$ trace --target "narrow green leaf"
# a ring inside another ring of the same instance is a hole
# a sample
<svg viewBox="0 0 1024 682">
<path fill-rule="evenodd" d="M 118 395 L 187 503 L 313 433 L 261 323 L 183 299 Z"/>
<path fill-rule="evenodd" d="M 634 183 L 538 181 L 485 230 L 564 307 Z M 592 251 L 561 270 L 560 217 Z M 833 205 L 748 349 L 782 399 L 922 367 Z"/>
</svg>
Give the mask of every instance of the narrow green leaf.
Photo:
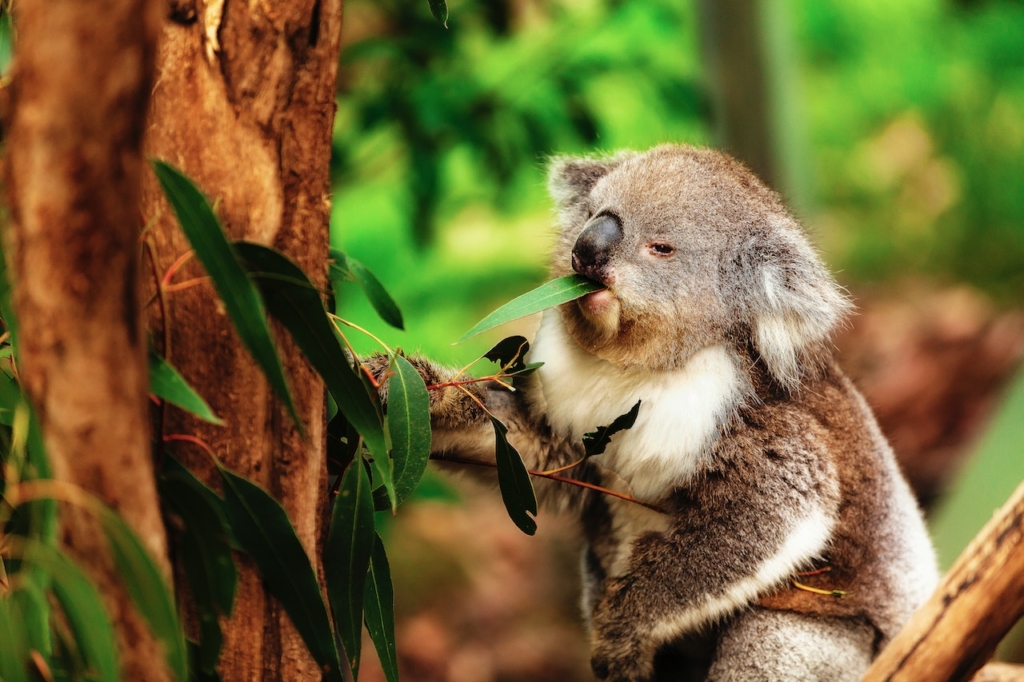
<svg viewBox="0 0 1024 682">
<path fill-rule="evenodd" d="M 525 337 L 517 335 L 503 339 L 493 346 L 490 350 L 483 354 L 483 357 L 498 364 L 503 368 L 512 371 L 525 367 L 524 357 L 529 348 L 529 343 Z"/>
<path fill-rule="evenodd" d="M 186 682 L 188 674 L 188 663 L 184 636 L 172 594 L 155 563 L 136 535 L 119 515 L 106 507 L 98 507 L 99 517 L 108 541 L 116 567 L 135 606 L 149 625 L 155 637 L 161 641 L 169 670 L 176 679 Z"/>
<path fill-rule="evenodd" d="M 394 511 L 397 507 L 398 502 L 395 488 L 394 479 L 393 460 L 389 457 L 373 457 L 370 463 L 373 476 L 372 479 L 372 484 L 375 490 L 383 490 L 385 494 L 388 504 L 384 508 Z"/>
<path fill-rule="evenodd" d="M 284 608 L 327 679 L 340 681 L 342 677 L 340 661 L 331 624 L 312 565 L 284 508 L 267 492 L 252 482 L 225 469 L 219 468 L 224 484 L 226 508 L 233 532 L 245 550 L 257 565 L 264 582 Z"/>
<path fill-rule="evenodd" d="M 447 29 L 448 8 L 445 0 L 428 0 L 431 13 L 435 19 L 441 23 Z"/>
<path fill-rule="evenodd" d="M 340 281 L 354 281 L 354 277 L 349 267 L 347 255 L 343 252 L 334 248 L 329 248 L 329 269 L 328 273 L 329 281 L 333 282 Z"/>
<path fill-rule="evenodd" d="M 219 425 L 223 425 L 223 421 L 215 415 L 204 399 L 191 387 L 174 367 L 157 353 L 150 351 L 149 356 L 149 374 L 150 392 L 162 399 L 179 407 L 205 421 Z"/>
<path fill-rule="evenodd" d="M 200 649 L 200 645 L 191 640 L 187 640 L 188 653 L 189 657 L 189 682 L 222 682 L 222 678 L 216 670 L 209 671 L 205 670 L 201 666 L 201 661 L 202 653 Z"/>
<path fill-rule="evenodd" d="M 166 452 L 162 458 L 161 479 L 173 480 L 187 485 L 204 498 L 203 505 L 213 510 L 217 516 L 216 524 L 224 531 L 231 549 L 242 551 L 242 547 L 234 537 L 228 521 L 224 499 L 202 481 L 170 453 Z"/>
<path fill-rule="evenodd" d="M 35 479 L 48 479 L 52 477 L 50 466 L 38 419 L 28 402 L 24 401 L 23 406 L 29 413 L 28 430 L 26 442 L 27 465 L 26 473 Z M 45 498 L 26 503 L 30 507 L 31 521 L 31 536 L 50 546 L 56 544 L 58 520 L 57 504 L 55 500 Z"/>
<path fill-rule="evenodd" d="M 29 682 L 28 663 L 30 652 L 29 642 L 25 630 L 24 616 L 21 611 L 21 605 L 15 600 L 8 598 L 0 598 L 0 679 L 4 682 Z"/>
<path fill-rule="evenodd" d="M 398 504 L 406 500 L 416 487 L 425 471 L 429 459 L 431 439 L 429 397 L 423 378 L 408 360 L 397 354 L 393 362 L 394 372 L 388 383 L 388 410 L 386 418 L 391 439 L 394 464 L 394 485 Z"/>
<path fill-rule="evenodd" d="M 262 245 L 239 241 L 234 243 L 235 248 L 259 286 L 269 312 L 286 327 L 305 357 L 324 380 L 331 394 L 345 417 L 362 436 L 370 451 L 376 457 L 386 458 L 387 449 L 381 421 L 372 397 L 347 359 L 325 310 L 319 293 L 302 270 L 284 254 Z"/>
<path fill-rule="evenodd" d="M 394 595 L 389 566 L 385 550 L 379 535 L 375 535 L 371 556 L 370 567 L 366 583 L 364 603 L 365 619 L 368 632 L 377 652 L 380 662 L 388 682 L 399 682 L 395 639 Z"/>
<path fill-rule="evenodd" d="M 91 674 L 91 679 L 107 682 L 116 682 L 118 678 L 117 650 L 113 627 L 97 591 L 81 569 L 60 551 L 37 542 L 32 542 L 26 546 L 24 557 L 26 563 L 40 570 L 48 576 L 51 589 L 65 615 L 79 652 Z"/>
<path fill-rule="evenodd" d="M 525 357 L 529 349 L 529 344 L 523 336 L 513 336 L 503 339 L 482 356 L 500 365 L 505 376 L 518 377 L 528 375 L 543 365 L 543 362 L 525 363 Z"/>
<path fill-rule="evenodd" d="M 323 556 L 328 593 L 339 634 L 354 679 L 358 677 L 360 658 L 364 588 L 374 540 L 374 509 L 369 477 L 361 458 L 356 458 L 344 472 L 338 495 L 334 502 L 328 537 Z"/>
<path fill-rule="evenodd" d="M 515 319 L 558 305 L 577 299 L 589 293 L 603 289 L 602 285 L 577 275 L 569 275 L 550 281 L 510 301 L 488 315 L 463 335 L 456 343 L 460 343 L 478 334 Z"/>
<path fill-rule="evenodd" d="M 530 516 L 538 513 L 537 499 L 529 474 L 519 454 L 507 439 L 507 427 L 495 418 L 490 416 L 496 439 L 496 459 L 499 487 L 503 502 L 512 521 L 526 534 L 533 535 L 537 528 L 536 521 Z"/>
<path fill-rule="evenodd" d="M 592 432 L 585 433 L 582 440 L 585 448 L 585 453 L 587 457 L 603 454 L 613 435 L 623 430 L 631 428 L 634 424 L 640 408 L 641 403 L 639 399 L 636 404 L 626 413 L 618 417 L 609 425 L 599 427 Z"/>
<path fill-rule="evenodd" d="M 38 571 L 27 571 L 23 569 L 18 574 L 18 587 L 9 595 L 11 599 L 18 601 L 23 620 L 24 628 L 30 647 L 45 657 L 49 656 L 52 651 L 52 646 L 50 634 L 50 607 L 43 589 L 39 584 L 40 580 L 49 586 L 50 581 L 45 574 Z"/>
<path fill-rule="evenodd" d="M 354 281 L 360 288 L 380 317 L 388 324 L 399 329 L 404 329 L 404 324 L 401 312 L 396 303 L 377 278 L 364 264 L 335 249 L 330 249 L 331 264 L 329 272 L 331 281 Z"/>
<path fill-rule="evenodd" d="M 357 284 L 380 317 L 388 324 L 400 330 L 404 330 L 404 322 L 400 309 L 382 284 L 372 272 L 361 263 L 350 258 L 349 266 Z"/>
<path fill-rule="evenodd" d="M 16 316 L 11 303 L 11 288 L 10 273 L 8 272 L 6 259 L 3 254 L 2 245 L 0 245 L 0 318 L 6 331 L 10 332 L 10 343 L 16 354 L 18 347 L 18 325 Z"/>
<path fill-rule="evenodd" d="M 220 510 L 195 486 L 182 477 L 161 477 L 159 484 L 160 498 L 183 522 L 178 541 L 179 554 L 200 623 L 199 665 L 206 674 L 214 672 L 219 659 L 223 637 L 219 620 L 220 616 L 230 616 L 233 607 L 238 575 L 231 553 Z"/>
<path fill-rule="evenodd" d="M 240 338 L 259 365 L 274 391 L 284 403 L 299 429 L 304 429 L 299 418 L 290 392 L 281 361 L 272 338 L 259 293 L 247 276 L 208 201 L 190 179 L 166 162 L 155 160 L 152 164 L 155 172 L 187 238 L 218 292 Z"/>
<path fill-rule="evenodd" d="M 14 414 L 15 410 L 22 400 L 21 390 L 16 382 L 4 372 L 0 371 L 0 425 L 13 426 Z"/>
</svg>

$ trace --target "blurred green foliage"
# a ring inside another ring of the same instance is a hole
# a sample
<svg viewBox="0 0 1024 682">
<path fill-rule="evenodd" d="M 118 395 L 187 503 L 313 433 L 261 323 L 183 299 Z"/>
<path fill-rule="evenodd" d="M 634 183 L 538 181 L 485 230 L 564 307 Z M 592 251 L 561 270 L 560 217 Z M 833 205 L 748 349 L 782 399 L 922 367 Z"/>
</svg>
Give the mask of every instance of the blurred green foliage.
<svg viewBox="0 0 1024 682">
<path fill-rule="evenodd" d="M 332 241 L 373 268 L 407 311 L 409 336 L 372 325 L 389 343 L 410 344 L 442 359 L 466 361 L 488 347 L 495 335 L 453 350 L 449 344 L 485 313 L 542 280 L 552 220 L 544 189 L 543 162 L 551 154 L 647 147 L 665 141 L 712 143 L 695 5 L 661 0 L 498 1 L 462 0 L 451 3 L 448 31 L 430 16 L 427 5 L 351 0 L 347 5 L 335 142 L 335 202 Z M 1005 1 L 908 0 L 897 4 L 861 0 L 782 0 L 793 24 L 796 83 L 781 89 L 796 94 L 812 200 L 804 218 L 845 284 L 893 280 L 913 274 L 976 283 L 1008 303 L 1020 294 L 1024 275 L 1024 4 Z M 342 300 L 341 314 L 356 320 L 374 319 L 364 302 Z M 353 339 L 358 349 L 372 349 L 373 343 Z"/>
<path fill-rule="evenodd" d="M 803 54 L 803 93 L 821 214 L 813 221 L 820 228 L 828 254 L 848 279 L 888 279 L 909 272 L 977 284 L 1005 301 L 1020 298 L 1024 277 L 1024 4 L 999 1 L 960 3 L 920 0 L 891 3 L 800 0 L 795 16 L 799 19 L 798 34 Z"/>
<path fill-rule="evenodd" d="M 454 350 L 448 345 L 482 315 L 542 280 L 551 220 L 543 179 L 544 158 L 553 154 L 650 146 L 667 140 L 705 142 L 708 114 L 700 73 L 692 7 L 664 0 L 644 2 L 493 2 L 466 0 L 451 3 L 448 31 L 430 17 L 427 6 L 353 0 L 347 4 L 334 157 L 336 180 L 332 242 L 370 265 L 401 304 L 414 345 L 441 359 L 466 361 L 490 347 L 502 333 L 483 337 Z M 339 300 L 340 312 L 351 320 L 373 320 L 362 300 Z M 405 335 L 376 325 L 370 328 L 393 344 L 401 344 Z M 374 344 L 352 337 L 357 349 L 370 350 Z"/>
</svg>

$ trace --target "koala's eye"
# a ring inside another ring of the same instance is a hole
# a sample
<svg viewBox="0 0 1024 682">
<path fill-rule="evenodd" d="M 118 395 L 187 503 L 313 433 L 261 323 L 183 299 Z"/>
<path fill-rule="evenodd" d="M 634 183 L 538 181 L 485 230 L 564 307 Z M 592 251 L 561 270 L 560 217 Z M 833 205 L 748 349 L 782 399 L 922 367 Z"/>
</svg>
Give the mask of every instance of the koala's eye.
<svg viewBox="0 0 1024 682">
<path fill-rule="evenodd" d="M 654 243 L 649 245 L 649 250 L 654 256 L 665 257 L 673 255 L 675 250 L 671 245 L 663 243 Z"/>
</svg>

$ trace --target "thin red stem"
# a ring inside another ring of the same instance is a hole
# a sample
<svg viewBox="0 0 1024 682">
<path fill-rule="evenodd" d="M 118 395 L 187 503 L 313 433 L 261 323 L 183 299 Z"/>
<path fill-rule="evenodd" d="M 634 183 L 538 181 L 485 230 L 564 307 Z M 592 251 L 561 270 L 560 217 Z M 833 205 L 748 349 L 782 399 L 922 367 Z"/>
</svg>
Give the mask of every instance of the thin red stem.
<svg viewBox="0 0 1024 682">
<path fill-rule="evenodd" d="M 163 291 L 169 293 L 187 289 L 210 280 L 211 278 L 207 276 L 195 278 L 183 282 L 172 284 L 165 284 L 163 287 Z"/>
<path fill-rule="evenodd" d="M 161 286 L 167 286 L 175 273 L 189 260 L 194 256 L 194 250 L 189 250 L 180 256 L 165 272 L 161 281 Z"/>
<path fill-rule="evenodd" d="M 491 376 L 446 382 L 428 385 L 426 386 L 427 390 L 437 390 L 448 387 L 458 387 L 471 384 L 498 380 L 498 375 L 491 375 Z"/>
<path fill-rule="evenodd" d="M 210 446 L 204 441 L 198 437 L 186 434 L 170 434 L 163 436 L 163 442 L 187 442 L 198 446 L 210 455 L 214 462 L 218 462 L 218 458 Z"/>
<path fill-rule="evenodd" d="M 581 487 L 637 504 L 656 512 L 665 513 L 661 508 L 637 499 L 629 495 L 593 484 L 582 481 L 561 476 L 547 472 L 541 472 L 527 469 L 529 475 Z M 485 466 L 493 468 L 497 467 L 496 463 L 479 461 L 447 456 L 435 458 L 439 461 L 462 464 Z"/>
</svg>

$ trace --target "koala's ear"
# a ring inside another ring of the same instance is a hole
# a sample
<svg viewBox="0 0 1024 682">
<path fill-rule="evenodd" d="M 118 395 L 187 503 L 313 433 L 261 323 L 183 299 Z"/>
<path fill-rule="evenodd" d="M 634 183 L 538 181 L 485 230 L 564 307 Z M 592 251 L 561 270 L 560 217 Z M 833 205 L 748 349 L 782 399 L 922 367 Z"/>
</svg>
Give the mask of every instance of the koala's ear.
<svg viewBox="0 0 1024 682">
<path fill-rule="evenodd" d="M 555 157 L 550 161 L 548 175 L 548 190 L 559 208 L 564 209 L 577 203 L 588 194 L 599 179 L 636 153 L 625 151 L 609 157 Z"/>
<path fill-rule="evenodd" d="M 775 220 L 763 238 L 756 240 L 749 255 L 754 277 L 752 292 L 756 300 L 751 308 L 753 342 L 771 374 L 783 386 L 792 391 L 797 387 L 805 370 L 814 368 L 818 364 L 833 330 L 852 309 L 852 305 L 833 278 L 795 221 L 787 218 Z"/>
</svg>

